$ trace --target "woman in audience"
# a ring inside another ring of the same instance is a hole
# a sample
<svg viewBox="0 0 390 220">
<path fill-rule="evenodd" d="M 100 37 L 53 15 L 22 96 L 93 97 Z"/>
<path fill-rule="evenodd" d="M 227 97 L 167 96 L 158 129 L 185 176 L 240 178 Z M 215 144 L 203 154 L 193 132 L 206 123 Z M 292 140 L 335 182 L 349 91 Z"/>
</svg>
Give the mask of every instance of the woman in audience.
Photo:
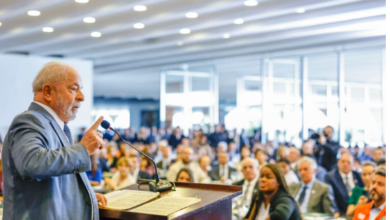
<svg viewBox="0 0 390 220">
<path fill-rule="evenodd" d="M 106 163 L 109 168 L 110 168 L 110 172 L 115 173 L 116 171 L 116 164 L 118 160 L 117 156 L 116 158 L 117 151 L 118 151 L 116 146 L 114 144 L 110 144 L 109 146 L 108 144 L 106 158 L 107 162 Z"/>
<path fill-rule="evenodd" d="M 205 155 L 206 155 L 212 160 L 214 160 L 215 156 L 215 154 L 213 150 L 209 144 L 207 142 L 208 140 L 206 135 L 202 135 L 200 140 L 200 144 L 197 148 L 197 150 L 199 158 Z"/>
<path fill-rule="evenodd" d="M 283 159 L 278 160 L 277 165 L 280 167 L 284 174 L 284 177 L 288 186 L 289 186 L 294 183 L 298 183 L 299 181 L 299 180 L 296 173 L 291 169 L 290 162 L 285 158 L 281 158 Z"/>
<path fill-rule="evenodd" d="M 293 197 L 290 195 L 285 179 L 281 170 L 277 165 L 271 164 L 266 164 L 261 168 L 259 182 L 258 180 L 259 187 L 259 191 L 256 196 L 251 205 L 247 215 L 245 219 L 254 220 L 302 220 L 299 208 Z"/>
<path fill-rule="evenodd" d="M 259 166 L 260 168 L 264 165 L 268 163 L 267 162 L 268 156 L 264 154 L 264 153 L 261 149 L 257 149 L 255 152 L 255 159 L 259 162 Z"/>
<path fill-rule="evenodd" d="M 366 204 L 368 202 L 369 198 L 369 192 L 368 192 L 372 179 L 372 175 L 374 172 L 376 168 L 376 164 L 372 162 L 368 161 L 369 162 L 365 162 L 362 166 L 362 169 L 361 176 L 365 186 L 363 187 L 356 186 L 356 187 L 352 189 L 352 194 L 349 198 L 348 203 L 349 205 L 346 214 L 348 216 L 353 216 L 356 209 L 362 205 Z"/>
<path fill-rule="evenodd" d="M 249 145 L 245 145 L 242 149 L 241 147 L 241 159 L 236 165 L 237 170 L 241 170 L 242 166 L 241 162 L 242 164 L 242 162 L 245 158 L 250 157 L 251 153 L 250 150 Z"/>
<path fill-rule="evenodd" d="M 192 171 L 187 168 L 182 168 L 178 173 L 176 178 L 176 182 L 182 182 L 193 183 L 194 181 Z"/>
<path fill-rule="evenodd" d="M 88 179 L 89 179 L 92 186 L 99 186 L 103 177 L 103 172 L 99 165 L 98 164 L 98 154 L 94 153 L 96 154 L 94 154 L 90 156 L 91 166 L 91 171 L 86 172 Z"/>
<path fill-rule="evenodd" d="M 288 153 L 289 155 L 289 150 L 286 146 L 282 145 L 280 145 L 278 150 L 277 152 L 276 161 L 278 161 L 283 158 L 287 158 Z"/>
<path fill-rule="evenodd" d="M 130 172 L 130 163 L 128 159 L 124 157 L 123 157 L 118 160 L 117 165 L 118 172 L 115 173 L 112 178 L 105 178 L 104 181 L 105 182 L 104 186 L 104 190 L 105 192 L 114 191 L 128 186 L 135 183 L 136 181 L 131 177 Z"/>
</svg>

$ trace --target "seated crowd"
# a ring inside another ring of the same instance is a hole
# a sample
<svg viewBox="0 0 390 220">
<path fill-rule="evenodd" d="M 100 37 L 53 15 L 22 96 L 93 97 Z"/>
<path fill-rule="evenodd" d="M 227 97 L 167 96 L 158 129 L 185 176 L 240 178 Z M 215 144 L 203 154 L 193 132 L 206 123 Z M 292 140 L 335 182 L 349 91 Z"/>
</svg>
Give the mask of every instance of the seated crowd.
<svg viewBox="0 0 390 220">
<path fill-rule="evenodd" d="M 247 137 L 244 131 L 239 135 L 236 130 L 229 132 L 222 126 L 215 126 L 214 131 L 207 134 L 201 130 L 191 131 L 186 138 L 178 126 L 170 134 L 170 130 L 142 127 L 137 134 L 133 128 L 122 130 L 124 139 L 156 161 L 160 177 L 169 181 L 235 185 L 242 186 L 242 194 L 233 200 L 233 219 L 258 219 L 262 220 L 287 219 L 295 220 L 303 219 L 303 215 L 310 213 L 319 213 L 333 217 L 348 216 L 354 219 L 381 219 L 385 214 L 386 189 L 385 146 L 374 148 L 367 145 L 363 148 L 355 147 L 344 148 L 332 140 L 333 128 L 328 126 L 319 134 L 315 133 L 299 147 L 289 144 L 274 146 L 273 141 L 261 145 L 260 138 L 261 131 L 255 131 L 252 137 Z M 103 136 L 106 143 L 105 147 L 99 154 L 91 156 L 91 170 L 87 174 L 95 191 L 106 193 L 135 184 L 140 179 L 153 179 L 155 172 L 152 162 L 122 141 L 118 136 L 106 131 Z M 79 141 L 83 134 L 78 135 Z"/>
</svg>

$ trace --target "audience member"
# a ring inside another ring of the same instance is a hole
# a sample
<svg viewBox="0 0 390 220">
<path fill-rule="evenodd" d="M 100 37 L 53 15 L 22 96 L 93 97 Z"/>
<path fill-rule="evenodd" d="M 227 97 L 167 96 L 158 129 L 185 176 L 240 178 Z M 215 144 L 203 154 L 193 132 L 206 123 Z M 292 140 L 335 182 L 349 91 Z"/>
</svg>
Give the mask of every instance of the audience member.
<svg viewBox="0 0 390 220">
<path fill-rule="evenodd" d="M 180 127 L 176 127 L 173 131 L 173 132 L 170 137 L 168 143 L 172 148 L 172 149 L 176 149 L 177 147 L 181 142 L 184 137 L 184 135 L 183 135 L 181 130 Z"/>
<path fill-rule="evenodd" d="M 106 165 L 110 168 L 110 172 L 115 173 L 116 171 L 116 164 L 118 160 L 118 157 L 116 157 L 118 151 L 116 145 L 115 145 L 111 143 L 107 146 L 106 162 L 107 160 Z"/>
<path fill-rule="evenodd" d="M 137 153 L 137 155 L 131 154 L 129 159 L 130 163 L 130 174 L 133 180 L 138 181 L 138 179 L 151 179 L 152 177 L 150 174 L 144 171 L 140 170 L 140 158 Z"/>
<path fill-rule="evenodd" d="M 356 186 L 364 187 L 364 186 L 360 176 L 358 173 L 352 170 L 353 162 L 353 156 L 348 154 L 343 154 L 340 158 L 337 164 L 338 168 L 331 171 L 327 174 L 325 178 L 325 182 L 332 186 L 335 194 L 336 203 L 341 215 L 345 215 L 347 210 L 348 202 L 350 195 L 352 195 L 352 189 Z"/>
<path fill-rule="evenodd" d="M 289 153 L 287 157 L 288 161 L 289 159 L 290 165 L 293 171 L 297 173 L 298 171 L 298 161 L 301 155 L 300 149 L 299 151 L 296 147 L 290 147 L 289 149 Z"/>
<path fill-rule="evenodd" d="M 165 177 L 167 172 L 169 168 L 174 162 L 171 155 L 172 153 L 171 147 L 169 146 L 164 146 L 160 148 L 162 153 L 162 157 L 163 157 L 157 164 L 158 169 L 160 170 L 159 172 L 161 177 Z"/>
<path fill-rule="evenodd" d="M 386 159 L 384 158 L 385 159 L 380 159 L 377 161 L 376 162 L 377 166 L 382 166 L 386 167 Z"/>
<path fill-rule="evenodd" d="M 135 183 L 137 181 L 130 174 L 131 169 L 131 165 L 127 158 L 123 157 L 119 159 L 117 163 L 117 167 L 118 171 L 114 174 L 112 178 L 105 178 L 104 181 L 104 186 L 103 188 L 105 192 L 114 191 L 120 189 L 121 189 Z"/>
<path fill-rule="evenodd" d="M 315 155 L 317 159 L 317 163 L 323 167 L 328 171 L 329 171 L 336 165 L 337 161 L 337 155 L 340 148 L 340 144 L 332 140 L 334 130 L 332 126 L 328 126 L 324 128 L 323 133 L 319 133 L 317 139 L 317 149 L 315 153 Z"/>
<path fill-rule="evenodd" d="M 357 208 L 354 215 L 353 220 L 379 220 L 386 219 L 386 167 L 379 167 L 375 172 L 370 185 L 369 192 L 369 197 L 372 201 Z"/>
<path fill-rule="evenodd" d="M 255 152 L 255 158 L 258 162 L 260 167 L 261 167 L 266 164 L 267 164 L 268 155 L 265 154 L 261 149 L 257 149 Z"/>
<path fill-rule="evenodd" d="M 352 189 L 352 194 L 349 199 L 348 202 L 348 206 L 346 214 L 348 216 L 353 216 L 356 209 L 362 205 L 366 204 L 368 200 L 369 195 L 368 191 L 372 180 L 372 175 L 376 169 L 376 165 L 372 162 L 368 161 L 363 164 L 362 169 L 361 177 L 364 184 L 364 187 L 356 186 Z"/>
<path fill-rule="evenodd" d="M 98 158 L 98 154 L 94 154 L 90 156 L 91 166 L 91 171 L 87 171 L 86 173 L 88 178 L 89 179 L 92 186 L 96 186 L 100 185 L 101 181 L 103 178 L 103 173 L 102 169 L 98 165 L 99 161 Z"/>
<path fill-rule="evenodd" d="M 301 182 L 291 184 L 289 187 L 291 194 L 300 205 L 301 213 L 323 213 L 332 216 L 335 214 L 335 209 L 332 210 L 332 201 L 334 197 L 332 189 L 329 185 L 322 183 L 315 179 L 317 164 L 314 159 L 308 157 L 304 157 L 299 160 L 297 167 L 301 178 Z"/>
<path fill-rule="evenodd" d="M 244 159 L 248 157 L 250 157 L 251 154 L 250 149 L 248 145 L 246 145 L 242 148 L 241 149 L 241 153 L 240 151 L 241 158 L 239 162 L 237 162 L 236 167 L 237 170 L 241 170 L 242 169 L 242 165 L 241 164 Z"/>
<path fill-rule="evenodd" d="M 369 145 L 365 145 L 364 150 L 359 159 L 361 162 L 370 161 L 372 160 L 372 150 L 370 146 Z"/>
<path fill-rule="evenodd" d="M 232 141 L 230 141 L 228 145 L 228 149 L 227 151 L 229 155 L 230 161 L 228 162 L 232 162 L 230 163 L 235 164 L 240 161 L 240 154 L 237 153 L 236 144 Z"/>
<path fill-rule="evenodd" d="M 277 165 L 280 167 L 284 174 L 284 177 L 288 186 L 294 183 L 298 183 L 299 181 L 299 180 L 295 172 L 291 169 L 290 164 L 288 160 L 284 158 L 277 160 Z"/>
<path fill-rule="evenodd" d="M 381 159 L 384 159 L 385 157 L 384 153 L 382 149 L 382 148 L 379 147 L 377 148 L 373 151 L 372 161 L 376 162 Z"/>
<path fill-rule="evenodd" d="M 199 160 L 199 165 L 201 169 L 200 171 L 203 172 L 201 176 L 205 177 L 201 180 L 201 183 L 211 183 L 211 178 L 209 177 L 209 173 L 211 170 L 211 165 L 210 167 L 211 162 L 210 158 L 206 155 L 203 155 Z"/>
<path fill-rule="evenodd" d="M 194 162 L 193 161 L 194 153 L 192 148 L 190 147 L 184 147 L 180 157 L 181 157 L 181 159 L 177 161 L 169 167 L 167 174 L 167 179 L 170 181 L 175 181 L 178 173 L 182 168 L 186 168 L 190 169 L 192 173 L 194 178 L 194 182 L 197 183 L 201 182 L 208 178 L 208 176 L 205 176 L 198 163 Z"/>
<path fill-rule="evenodd" d="M 216 159 L 215 158 L 215 154 L 214 151 L 208 143 L 207 135 L 203 134 L 202 133 L 200 140 L 200 144 L 197 148 L 199 158 L 205 155 L 206 155 L 212 160 Z"/>
<path fill-rule="evenodd" d="M 289 150 L 287 146 L 283 145 L 280 145 L 278 149 L 276 157 L 276 161 L 278 161 L 283 158 L 284 159 L 286 159 L 288 154 L 289 154 Z"/>
<path fill-rule="evenodd" d="M 235 185 L 242 186 L 242 192 L 243 192 L 242 196 L 238 197 L 233 207 L 233 213 L 238 213 L 239 219 L 243 219 L 247 214 L 248 208 L 250 207 L 252 199 L 255 197 L 258 192 L 259 188 L 258 181 L 258 171 L 259 165 L 256 159 L 250 158 L 246 158 L 242 163 L 242 169 L 241 171 L 245 179 L 239 181 L 232 184 Z"/>
<path fill-rule="evenodd" d="M 213 181 L 219 180 L 220 182 L 224 183 L 228 180 L 232 180 L 232 173 L 237 171 L 236 169 L 229 166 L 228 164 L 229 160 L 229 156 L 227 152 L 219 152 L 218 157 L 218 159 L 219 165 L 211 171 L 209 175 Z"/>
<path fill-rule="evenodd" d="M 107 129 L 103 135 L 103 139 L 105 139 L 109 141 L 109 143 L 112 139 L 114 135 L 113 134 L 114 132 L 108 129 Z"/>
<path fill-rule="evenodd" d="M 302 218 L 297 204 L 294 199 L 290 194 L 283 173 L 280 168 L 276 165 L 272 164 L 265 164 L 261 169 L 259 181 L 259 191 L 256 196 L 252 201 L 250 208 L 247 215 L 245 219 L 254 220 L 301 220 Z"/>
<path fill-rule="evenodd" d="M 361 171 L 361 163 L 359 159 L 357 157 L 353 156 L 354 157 L 353 170 L 354 171 L 358 172 L 359 174 Z"/>
<path fill-rule="evenodd" d="M 211 147 L 217 148 L 218 143 L 222 142 L 226 142 L 228 140 L 226 139 L 225 138 L 224 133 L 221 132 L 221 127 L 219 125 L 215 125 L 214 128 L 214 132 L 208 136 L 208 137 Z"/>
<path fill-rule="evenodd" d="M 178 173 L 176 178 L 176 182 L 182 182 L 193 183 L 194 181 L 194 180 L 191 170 L 187 168 L 182 168 Z"/>
</svg>

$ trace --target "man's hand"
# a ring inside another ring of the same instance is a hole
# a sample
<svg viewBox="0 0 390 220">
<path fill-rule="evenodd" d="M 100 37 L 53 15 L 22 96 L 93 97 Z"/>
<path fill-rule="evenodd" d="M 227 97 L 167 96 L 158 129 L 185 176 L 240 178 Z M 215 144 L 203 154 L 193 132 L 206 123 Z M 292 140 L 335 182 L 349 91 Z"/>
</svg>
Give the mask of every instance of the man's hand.
<svg viewBox="0 0 390 220">
<path fill-rule="evenodd" d="M 98 132 L 97 130 L 100 124 L 103 120 L 103 116 L 101 116 L 84 135 L 80 142 L 80 144 L 83 144 L 86 148 L 89 154 L 90 155 L 94 154 L 97 149 L 102 149 L 104 145 L 103 137 L 102 133 Z"/>
<path fill-rule="evenodd" d="M 321 132 L 319 133 L 320 137 L 319 136 L 318 141 L 321 145 L 325 145 L 326 143 L 326 139 L 323 133 Z"/>
<path fill-rule="evenodd" d="M 95 193 L 95 195 L 99 204 L 100 201 L 102 207 L 106 207 L 107 205 L 107 200 L 105 196 L 103 194 L 99 193 Z"/>
</svg>

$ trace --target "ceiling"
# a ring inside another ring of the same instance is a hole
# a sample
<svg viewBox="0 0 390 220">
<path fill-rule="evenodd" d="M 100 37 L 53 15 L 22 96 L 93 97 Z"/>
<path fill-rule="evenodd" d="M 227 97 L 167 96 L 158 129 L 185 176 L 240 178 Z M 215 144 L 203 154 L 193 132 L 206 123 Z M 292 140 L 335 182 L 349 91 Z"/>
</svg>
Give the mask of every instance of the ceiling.
<svg viewBox="0 0 390 220">
<path fill-rule="evenodd" d="M 236 79 L 239 75 L 259 75 L 259 57 L 264 56 L 295 56 L 312 50 L 321 51 L 360 47 L 385 47 L 385 0 L 258 0 L 258 6 L 246 7 L 243 0 L 92 0 L 85 4 L 79 4 L 72 0 L 0 0 L 0 53 L 19 53 L 43 56 L 53 56 L 89 59 L 94 60 L 95 76 L 95 96 L 159 98 L 159 74 L 161 70 L 173 67 L 180 67 L 184 62 L 196 66 L 214 65 L 220 76 L 220 98 L 235 99 Z M 42 14 L 36 18 L 27 15 L 28 10 L 39 10 Z M 135 5 L 146 5 L 148 10 L 141 12 L 132 10 Z M 97 22 L 89 24 L 83 22 L 83 17 L 95 17 Z M 197 12 L 199 16 L 194 19 L 186 18 L 186 12 Z M 55 32 L 49 33 L 41 32 L 43 27 L 53 27 Z M 178 32 L 184 28 L 189 28 L 192 33 L 184 35 Z M 143 23 L 146 28 L 136 29 L 132 26 L 136 23 Z M 98 38 L 91 37 L 91 32 L 99 31 L 102 36 Z M 244 24 L 234 24 L 235 19 L 244 19 Z M 305 13 L 297 13 L 298 9 L 305 9 Z M 230 38 L 223 38 L 224 34 L 229 34 Z"/>
</svg>

